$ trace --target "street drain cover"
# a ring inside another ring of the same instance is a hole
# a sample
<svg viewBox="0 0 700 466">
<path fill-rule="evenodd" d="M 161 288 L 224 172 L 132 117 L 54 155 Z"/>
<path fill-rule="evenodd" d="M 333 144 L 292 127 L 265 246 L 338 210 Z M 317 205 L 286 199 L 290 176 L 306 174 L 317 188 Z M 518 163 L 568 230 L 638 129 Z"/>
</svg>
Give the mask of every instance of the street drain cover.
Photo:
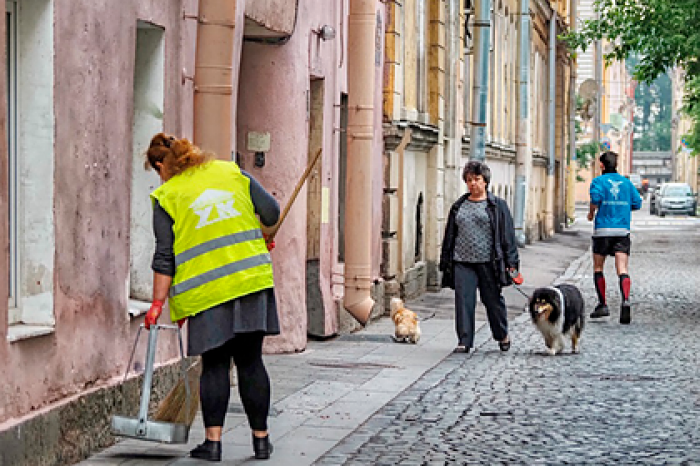
<svg viewBox="0 0 700 466">
<path fill-rule="evenodd" d="M 376 369 L 395 368 L 399 368 L 399 366 L 392 365 L 388 364 L 365 362 L 341 362 L 319 361 L 314 361 L 307 364 L 318 367 L 332 368 L 347 369 Z"/>
<path fill-rule="evenodd" d="M 389 343 L 393 343 L 393 339 L 391 335 L 385 334 L 374 334 L 356 333 L 351 334 L 345 334 L 340 336 L 336 338 L 336 341 L 359 341 L 368 342 Z"/>
<path fill-rule="evenodd" d="M 641 375 L 633 374 L 597 374 L 583 373 L 578 375 L 579 377 L 584 378 L 593 378 L 601 380 L 610 381 L 657 381 L 662 380 L 662 377 Z"/>
</svg>

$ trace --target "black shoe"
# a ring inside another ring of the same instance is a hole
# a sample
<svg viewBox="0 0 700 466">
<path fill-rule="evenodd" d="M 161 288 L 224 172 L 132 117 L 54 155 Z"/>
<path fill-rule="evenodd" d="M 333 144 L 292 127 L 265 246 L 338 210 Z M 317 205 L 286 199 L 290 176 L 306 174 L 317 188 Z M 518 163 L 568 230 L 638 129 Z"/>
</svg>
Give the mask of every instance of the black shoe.
<svg viewBox="0 0 700 466">
<path fill-rule="evenodd" d="M 604 304 L 600 304 L 598 305 L 597 305 L 594 311 L 590 314 L 590 318 L 594 319 L 599 318 L 608 317 L 610 314 L 608 307 Z"/>
<path fill-rule="evenodd" d="M 629 301 L 623 301 L 621 305 L 620 318 L 620 324 L 624 324 L 626 325 L 631 323 L 631 309 Z"/>
<path fill-rule="evenodd" d="M 509 340 L 506 342 L 499 342 L 499 347 L 501 351 L 506 352 L 510 349 L 511 345 L 511 341 Z"/>
<path fill-rule="evenodd" d="M 204 442 L 192 450 L 191 449 L 190 456 L 193 458 L 201 459 L 209 461 L 217 462 L 221 462 L 222 450 L 222 446 L 221 441 L 217 441 L 205 440 Z"/>
<path fill-rule="evenodd" d="M 273 446 L 269 439 L 269 435 L 263 438 L 255 437 L 253 434 L 253 444 L 255 459 L 269 459 L 269 458 L 273 451 Z"/>
</svg>

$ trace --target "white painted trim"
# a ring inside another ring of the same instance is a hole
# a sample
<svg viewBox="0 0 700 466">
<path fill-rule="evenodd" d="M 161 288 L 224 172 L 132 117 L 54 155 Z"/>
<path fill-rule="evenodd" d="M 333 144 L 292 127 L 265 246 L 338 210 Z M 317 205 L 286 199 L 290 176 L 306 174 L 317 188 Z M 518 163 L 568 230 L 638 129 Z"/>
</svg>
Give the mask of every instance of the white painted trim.
<svg viewBox="0 0 700 466">
<path fill-rule="evenodd" d="M 18 324 L 9 326 L 7 338 L 9 342 L 16 342 L 27 339 L 53 334 L 54 330 L 54 326 L 38 326 L 32 325 Z"/>
</svg>

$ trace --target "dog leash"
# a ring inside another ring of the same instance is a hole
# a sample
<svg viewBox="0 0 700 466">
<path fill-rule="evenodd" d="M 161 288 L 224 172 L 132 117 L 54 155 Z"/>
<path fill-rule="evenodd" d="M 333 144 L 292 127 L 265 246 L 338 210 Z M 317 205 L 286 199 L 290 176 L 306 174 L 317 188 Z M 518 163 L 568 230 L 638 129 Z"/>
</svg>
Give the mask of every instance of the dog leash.
<svg viewBox="0 0 700 466">
<path fill-rule="evenodd" d="M 528 299 L 528 301 L 532 298 L 529 296 L 523 291 L 521 289 L 518 285 L 513 284 L 513 287 L 527 299 Z"/>
</svg>

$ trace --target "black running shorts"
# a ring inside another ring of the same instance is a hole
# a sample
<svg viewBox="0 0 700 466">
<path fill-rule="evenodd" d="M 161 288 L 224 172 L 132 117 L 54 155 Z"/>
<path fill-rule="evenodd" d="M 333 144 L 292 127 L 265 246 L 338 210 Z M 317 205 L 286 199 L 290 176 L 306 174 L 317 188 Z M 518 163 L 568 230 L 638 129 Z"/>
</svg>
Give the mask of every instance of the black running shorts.
<svg viewBox="0 0 700 466">
<path fill-rule="evenodd" d="M 629 256 L 631 248 L 631 240 L 629 235 L 625 236 L 605 237 L 592 237 L 592 249 L 594 254 L 606 256 L 613 256 L 618 252 L 628 254 Z"/>
</svg>

